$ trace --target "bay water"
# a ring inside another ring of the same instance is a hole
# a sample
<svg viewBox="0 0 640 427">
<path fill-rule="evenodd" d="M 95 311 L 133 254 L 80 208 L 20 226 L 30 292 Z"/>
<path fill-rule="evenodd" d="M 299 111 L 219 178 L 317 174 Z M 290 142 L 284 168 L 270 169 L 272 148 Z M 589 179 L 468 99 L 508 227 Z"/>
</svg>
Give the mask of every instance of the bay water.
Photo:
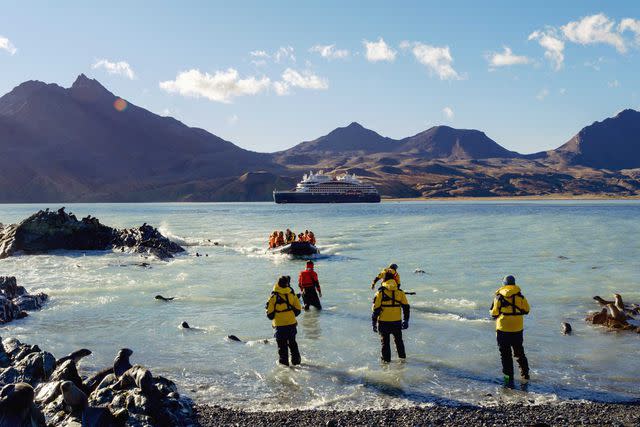
<svg viewBox="0 0 640 427">
<path fill-rule="evenodd" d="M 251 410 L 384 408 L 420 404 L 492 404 L 508 402 L 538 403 L 579 399 L 625 401 L 640 399 L 640 334 L 611 332 L 584 322 L 586 314 L 600 309 L 591 298 L 598 294 L 609 300 L 617 292 L 628 302 L 640 303 L 640 203 L 636 201 L 567 201 L 461 202 L 394 202 L 366 205 L 277 205 L 269 203 L 187 204 L 69 204 L 66 209 L 79 217 L 91 214 L 112 227 L 131 227 L 151 223 L 188 250 L 167 263 L 133 254 L 108 252 L 60 252 L 44 255 L 19 256 L 0 260 L 0 275 L 14 275 L 27 290 L 48 292 L 50 300 L 42 310 L 0 328 L 2 338 L 12 336 L 61 356 L 84 346 L 94 353 L 81 362 L 80 372 L 87 374 L 110 365 L 119 347 L 134 349 L 132 360 L 176 381 L 182 392 L 201 402 Z M 314 230 L 321 253 L 315 260 L 323 292 L 323 312 L 308 311 L 299 316 L 298 339 L 304 364 L 296 368 L 279 367 L 271 325 L 263 308 L 279 275 L 290 275 L 294 282 L 305 261 L 265 252 L 269 233 L 288 228 L 297 232 Z M 500 386 L 501 369 L 489 307 L 503 276 L 512 273 L 533 307 L 525 322 L 525 346 L 533 376 L 526 390 L 505 390 Z M 381 365 L 379 337 L 371 331 L 371 280 L 385 265 L 398 263 L 404 290 L 417 292 L 409 298 L 412 310 L 410 328 L 404 332 L 408 360 Z M 14 223 L 45 207 L 57 210 L 58 205 L 0 205 L 0 223 Z M 574 333 L 567 337 L 560 333 L 561 322 L 571 323 Z M 177 298 L 168 303 L 153 299 L 158 294 Z M 243 344 L 226 339 L 230 333 L 243 339 Z M 184 320 L 194 329 L 180 329 Z M 150 268 L 137 266 L 148 261 Z"/>
</svg>

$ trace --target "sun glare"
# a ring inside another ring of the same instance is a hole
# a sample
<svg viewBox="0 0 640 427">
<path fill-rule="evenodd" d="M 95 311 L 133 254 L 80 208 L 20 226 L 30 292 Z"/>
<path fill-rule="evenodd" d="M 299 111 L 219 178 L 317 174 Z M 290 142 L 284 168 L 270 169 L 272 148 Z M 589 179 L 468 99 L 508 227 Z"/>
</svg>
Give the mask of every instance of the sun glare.
<svg viewBox="0 0 640 427">
<path fill-rule="evenodd" d="M 121 98 L 117 98 L 114 102 L 114 107 L 118 112 L 122 112 L 127 109 L 128 104 L 125 100 Z"/>
</svg>

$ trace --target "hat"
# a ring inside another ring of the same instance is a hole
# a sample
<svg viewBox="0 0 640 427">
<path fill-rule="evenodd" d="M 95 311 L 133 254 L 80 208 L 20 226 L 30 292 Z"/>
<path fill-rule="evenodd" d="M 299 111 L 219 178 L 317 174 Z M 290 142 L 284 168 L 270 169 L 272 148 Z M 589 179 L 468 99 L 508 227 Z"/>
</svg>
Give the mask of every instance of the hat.
<svg viewBox="0 0 640 427">
<path fill-rule="evenodd" d="M 515 277 L 511 275 L 510 275 L 503 277 L 503 285 L 514 285 L 516 284 Z"/>
</svg>

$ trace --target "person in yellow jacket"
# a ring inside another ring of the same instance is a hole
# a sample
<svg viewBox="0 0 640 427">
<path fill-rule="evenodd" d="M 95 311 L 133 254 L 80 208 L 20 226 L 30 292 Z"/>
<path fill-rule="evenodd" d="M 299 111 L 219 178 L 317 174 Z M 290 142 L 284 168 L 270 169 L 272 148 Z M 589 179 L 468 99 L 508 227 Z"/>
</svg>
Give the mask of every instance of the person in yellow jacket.
<svg viewBox="0 0 640 427">
<path fill-rule="evenodd" d="M 274 286 L 271 296 L 266 305 L 266 315 L 272 322 L 272 326 L 275 330 L 274 336 L 276 339 L 279 356 L 279 363 L 283 365 L 289 365 L 289 350 L 291 353 L 291 363 L 298 366 L 301 362 L 301 358 L 296 340 L 297 328 L 297 322 L 296 317 L 301 313 L 301 305 L 299 299 L 290 286 L 290 276 L 282 276 Z"/>
<path fill-rule="evenodd" d="M 399 358 L 405 360 L 406 354 L 402 336 L 402 330 L 407 329 L 410 315 L 410 307 L 404 291 L 400 290 L 392 272 L 387 271 L 383 277 L 383 282 L 381 287 L 377 291 L 373 301 L 372 313 L 372 321 L 373 333 L 380 333 L 382 346 L 381 353 L 381 358 L 383 362 L 390 362 L 391 357 L 390 342 L 390 336 L 393 335 L 397 352 Z"/>
<path fill-rule="evenodd" d="M 397 264 L 393 263 L 388 267 L 382 270 L 373 280 L 371 284 L 371 289 L 373 290 L 376 284 L 379 280 L 384 280 L 384 275 L 388 272 L 392 273 L 395 281 L 398 287 L 401 285 L 399 272 L 398 274 L 397 270 L 398 268 Z"/>
<path fill-rule="evenodd" d="M 503 370 L 505 386 L 514 387 L 514 378 L 513 356 L 515 356 L 520 368 L 521 377 L 525 382 L 529 380 L 529 367 L 527 358 L 525 354 L 523 345 L 524 315 L 529 315 L 530 307 L 528 302 L 517 285 L 514 276 L 508 275 L 503 280 L 503 286 L 496 291 L 494 300 L 491 309 L 491 315 L 496 321 L 497 342 L 499 349 Z"/>
</svg>

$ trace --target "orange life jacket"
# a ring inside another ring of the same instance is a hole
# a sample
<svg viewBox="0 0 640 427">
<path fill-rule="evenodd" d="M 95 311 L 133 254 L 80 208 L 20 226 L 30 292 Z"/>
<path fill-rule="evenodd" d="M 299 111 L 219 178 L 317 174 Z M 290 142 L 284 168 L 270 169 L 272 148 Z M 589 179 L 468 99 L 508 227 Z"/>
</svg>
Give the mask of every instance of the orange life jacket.
<svg viewBox="0 0 640 427">
<path fill-rule="evenodd" d="M 318 281 L 318 277 L 316 272 L 312 269 L 306 269 L 301 271 L 299 275 L 299 285 L 300 289 L 313 287 Z"/>
</svg>

